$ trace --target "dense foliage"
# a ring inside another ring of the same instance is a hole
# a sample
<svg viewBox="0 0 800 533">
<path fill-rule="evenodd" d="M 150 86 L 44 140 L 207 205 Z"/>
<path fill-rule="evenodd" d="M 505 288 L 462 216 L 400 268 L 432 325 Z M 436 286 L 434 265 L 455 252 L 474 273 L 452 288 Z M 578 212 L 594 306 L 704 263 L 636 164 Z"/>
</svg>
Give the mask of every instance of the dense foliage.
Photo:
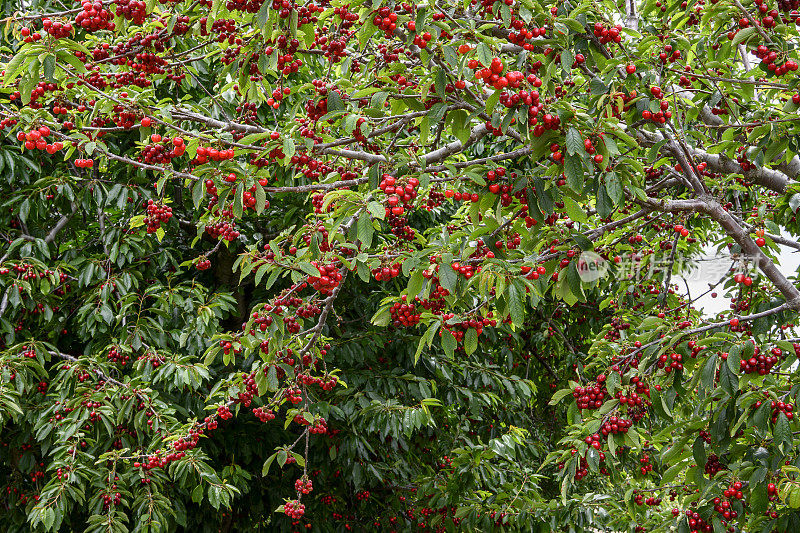
<svg viewBox="0 0 800 533">
<path fill-rule="evenodd" d="M 527 0 L 408 3 L 325 0 L 0 0 L 0 192 L 0 528 L 4 531 L 338 531 L 583 530 L 712 532 L 800 531 L 800 433 L 795 415 L 799 345 L 793 337 L 800 297 L 795 274 L 779 264 L 781 250 L 798 250 L 800 95 L 798 91 L 798 0 L 573 0 L 550 4 Z M 708 288 L 731 308 L 711 318 L 694 308 L 697 297 L 675 283 L 705 250 L 731 260 Z"/>
</svg>

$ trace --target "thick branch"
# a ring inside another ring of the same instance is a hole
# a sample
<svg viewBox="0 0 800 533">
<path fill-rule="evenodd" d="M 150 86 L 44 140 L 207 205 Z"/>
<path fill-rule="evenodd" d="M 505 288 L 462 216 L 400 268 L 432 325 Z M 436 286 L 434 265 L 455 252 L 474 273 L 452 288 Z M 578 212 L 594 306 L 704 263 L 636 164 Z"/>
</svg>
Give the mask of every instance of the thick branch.
<svg viewBox="0 0 800 533">
<path fill-rule="evenodd" d="M 789 307 L 796 310 L 800 310 L 800 291 L 791 283 L 753 240 L 745 229 L 737 223 L 731 215 L 717 202 L 711 198 L 706 198 L 705 206 L 702 210 L 721 225 L 726 232 L 741 248 L 744 253 L 748 255 L 783 295 Z"/>
</svg>

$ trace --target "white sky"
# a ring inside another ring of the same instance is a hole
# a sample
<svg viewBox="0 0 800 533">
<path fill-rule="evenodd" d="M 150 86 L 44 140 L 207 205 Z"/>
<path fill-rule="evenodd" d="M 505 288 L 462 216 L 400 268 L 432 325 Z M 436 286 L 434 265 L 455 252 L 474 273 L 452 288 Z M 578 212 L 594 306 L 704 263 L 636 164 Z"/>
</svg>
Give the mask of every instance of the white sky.
<svg viewBox="0 0 800 533">
<path fill-rule="evenodd" d="M 717 254 L 713 248 L 709 248 L 698 263 L 696 269 L 689 275 L 685 277 L 689 287 L 690 295 L 694 298 L 708 290 L 709 283 L 714 284 L 720 280 L 725 275 L 733 260 L 725 254 Z M 695 307 L 702 310 L 705 316 L 710 317 L 718 313 L 729 309 L 730 300 L 724 297 L 725 291 L 722 283 L 714 290 L 717 294 L 717 298 L 712 298 L 711 293 L 705 295 L 695 302 Z M 776 262 L 782 272 L 789 278 L 794 277 L 800 266 L 800 252 L 790 248 L 782 246 Z M 675 276 L 673 282 L 678 284 L 678 290 L 685 295 L 686 289 L 683 276 Z M 735 273 L 729 273 L 729 277 Z"/>
</svg>

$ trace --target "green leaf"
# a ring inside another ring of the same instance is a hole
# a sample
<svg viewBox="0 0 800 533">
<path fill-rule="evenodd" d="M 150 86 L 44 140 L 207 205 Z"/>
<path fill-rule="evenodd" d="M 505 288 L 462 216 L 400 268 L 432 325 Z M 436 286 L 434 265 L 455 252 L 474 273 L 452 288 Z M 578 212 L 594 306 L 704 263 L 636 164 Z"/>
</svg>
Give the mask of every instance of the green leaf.
<svg viewBox="0 0 800 533">
<path fill-rule="evenodd" d="M 785 414 L 781 411 L 779 413 L 773 429 L 773 437 L 778 444 L 784 443 L 788 445 L 792 445 L 792 434 L 789 422 Z"/>
<path fill-rule="evenodd" d="M 614 171 L 605 176 L 605 188 L 609 197 L 615 206 L 620 205 L 624 198 L 622 186 L 618 177 Z"/>
<path fill-rule="evenodd" d="M 442 263 L 439 268 L 438 275 L 441 286 L 451 292 L 453 292 L 457 282 L 457 274 L 449 263 Z"/>
<path fill-rule="evenodd" d="M 619 390 L 621 382 L 621 375 L 617 372 L 610 372 L 606 379 L 606 388 L 610 396 L 614 396 L 617 390 Z"/>
<path fill-rule="evenodd" d="M 205 186 L 202 180 L 197 180 L 194 185 L 192 189 L 192 198 L 195 209 L 199 209 L 203 199 L 205 190 Z"/>
<path fill-rule="evenodd" d="M 477 59 L 483 66 L 488 68 L 491 63 L 493 56 L 491 49 L 485 44 L 482 42 L 477 45 L 476 50 Z"/>
<path fill-rule="evenodd" d="M 414 359 L 414 364 L 416 365 L 422 352 L 426 347 L 430 347 L 432 343 L 434 336 L 440 325 L 440 322 L 434 322 L 429 326 L 424 335 L 420 339 Z"/>
<path fill-rule="evenodd" d="M 378 202 L 374 201 L 370 201 L 367 205 L 367 209 L 372 217 L 382 220 L 386 219 L 385 218 L 386 210 L 384 206 Z"/>
<path fill-rule="evenodd" d="M 593 472 L 599 472 L 599 452 L 595 448 L 591 447 L 587 451 L 586 457 L 589 468 Z"/>
<path fill-rule="evenodd" d="M 583 191 L 584 177 L 584 170 L 581 158 L 577 155 L 572 155 L 567 153 L 564 158 L 564 173 L 568 187 L 579 194 Z"/>
<path fill-rule="evenodd" d="M 44 57 L 42 61 L 44 78 L 51 82 L 55 82 L 54 75 L 56 63 L 56 59 L 55 55 L 49 54 Z"/>
<path fill-rule="evenodd" d="M 243 183 L 239 183 L 234 193 L 233 209 L 233 213 L 236 218 L 241 218 L 243 214 L 243 193 L 244 185 Z"/>
<path fill-rule="evenodd" d="M 455 349 L 457 346 L 457 342 L 453 334 L 447 330 L 443 330 L 442 333 L 441 340 L 442 348 L 451 360 L 454 356 Z"/>
<path fill-rule="evenodd" d="M 258 181 L 255 184 L 255 192 L 256 210 L 259 215 L 264 211 L 266 204 L 266 193 L 264 189 Z"/>
<path fill-rule="evenodd" d="M 692 450 L 692 454 L 696 464 L 699 465 L 705 465 L 707 458 L 705 450 L 705 441 L 701 437 L 697 437 L 693 445 Z"/>
<path fill-rule="evenodd" d="M 742 349 L 742 345 L 737 345 L 732 347 L 728 355 L 726 363 L 727 363 L 727 366 L 732 373 L 736 373 L 740 372 L 740 365 Z"/>
<path fill-rule="evenodd" d="M 732 48 L 736 48 L 739 44 L 743 42 L 755 33 L 756 28 L 752 26 L 740 29 L 739 29 L 733 39 L 731 44 Z"/>
<path fill-rule="evenodd" d="M 357 222 L 357 233 L 359 241 L 367 248 L 371 246 L 374 233 L 372 222 L 370 215 L 367 211 L 364 211 L 359 218 Z"/>
<path fill-rule="evenodd" d="M 388 325 L 391 321 L 391 314 L 389 306 L 383 306 L 372 316 L 371 323 L 377 326 L 384 327 Z"/>
<path fill-rule="evenodd" d="M 464 348 L 467 355 L 471 354 L 477 349 L 478 341 L 477 331 L 473 328 L 469 328 L 466 333 L 464 339 Z"/>
<path fill-rule="evenodd" d="M 591 79 L 590 86 L 592 95 L 601 95 L 605 94 L 609 91 L 609 87 L 604 84 L 599 78 L 596 77 Z"/>
<path fill-rule="evenodd" d="M 614 205 L 607 192 L 604 184 L 601 184 L 598 188 L 596 203 L 596 208 L 598 213 L 602 218 L 606 218 L 612 214 Z"/>
<path fill-rule="evenodd" d="M 20 220 L 24 223 L 26 223 L 30 212 L 30 203 L 27 197 L 20 205 L 18 211 L 18 216 Z"/>
<path fill-rule="evenodd" d="M 685 470 L 687 465 L 685 461 L 679 461 L 669 467 L 664 473 L 661 478 L 660 483 L 665 485 L 670 483 L 677 478 L 677 476 Z"/>
<path fill-rule="evenodd" d="M 202 502 L 204 491 L 204 487 L 202 484 L 198 483 L 196 487 L 193 490 L 191 496 L 193 502 L 198 503 Z"/>
<path fill-rule="evenodd" d="M 701 382 L 706 390 L 712 390 L 714 387 L 714 382 L 716 375 L 717 359 L 717 355 L 712 355 L 714 356 L 709 357 L 704 366 L 702 372 L 701 378 Z"/>
<path fill-rule="evenodd" d="M 570 219 L 574 221 L 583 223 L 588 221 L 588 217 L 582 206 L 577 202 L 571 198 L 566 196 L 563 198 L 565 206 L 565 209 Z"/>
<path fill-rule="evenodd" d="M 294 141 L 290 136 L 285 136 L 283 142 L 283 152 L 286 160 L 290 159 L 294 155 L 296 150 Z"/>
<path fill-rule="evenodd" d="M 768 497 L 766 487 L 763 483 L 753 486 L 750 493 L 749 502 L 750 511 L 753 513 L 753 516 L 760 516 L 765 512 L 768 506 Z"/>
<path fill-rule="evenodd" d="M 266 26 L 269 15 L 270 2 L 264 2 L 257 13 L 256 16 L 257 27 L 262 28 Z"/>
<path fill-rule="evenodd" d="M 268 391 L 273 392 L 277 391 L 279 384 L 277 374 L 277 366 L 273 364 L 269 368 L 267 374 L 267 378 L 266 383 Z"/>
<path fill-rule="evenodd" d="M 560 390 L 555 393 L 549 403 L 549 405 L 555 405 L 559 403 L 562 399 L 573 394 L 573 390 L 570 388 L 566 388 Z"/>
<path fill-rule="evenodd" d="M 507 293 L 508 301 L 508 307 L 512 323 L 516 326 L 521 326 L 524 320 L 525 310 L 525 290 L 517 285 L 522 283 L 515 279 L 508 287 Z"/>
<path fill-rule="evenodd" d="M 339 94 L 335 91 L 329 91 L 327 97 L 327 112 L 340 111 L 346 109 Z"/>
<path fill-rule="evenodd" d="M 439 97 L 444 98 L 446 94 L 446 89 L 445 91 L 447 81 L 446 74 L 444 69 L 440 69 L 436 72 L 435 77 L 434 86 L 437 94 Z"/>
<path fill-rule="evenodd" d="M 16 78 L 18 73 L 22 69 L 23 63 L 28 54 L 28 50 L 26 48 L 22 48 L 11 60 L 6 66 L 5 69 L 4 85 L 8 86 L 12 80 Z"/>
<path fill-rule="evenodd" d="M 271 465 L 277 456 L 277 453 L 274 453 L 268 457 L 264 463 L 262 469 L 262 476 L 266 476 L 268 473 Z"/>
<path fill-rule="evenodd" d="M 733 374 L 727 366 L 728 365 L 720 365 L 720 384 L 723 390 L 732 397 L 735 396 L 739 389 L 738 380 L 737 375 Z"/>
<path fill-rule="evenodd" d="M 570 127 L 567 132 L 566 136 L 566 140 L 567 154 L 574 155 L 582 153 L 585 151 L 584 143 L 580 133 L 576 128 Z"/>
<path fill-rule="evenodd" d="M 419 294 L 423 287 L 425 280 L 425 278 L 423 274 L 423 270 L 417 269 L 410 277 L 407 289 L 407 294 L 410 300 Z"/>
</svg>

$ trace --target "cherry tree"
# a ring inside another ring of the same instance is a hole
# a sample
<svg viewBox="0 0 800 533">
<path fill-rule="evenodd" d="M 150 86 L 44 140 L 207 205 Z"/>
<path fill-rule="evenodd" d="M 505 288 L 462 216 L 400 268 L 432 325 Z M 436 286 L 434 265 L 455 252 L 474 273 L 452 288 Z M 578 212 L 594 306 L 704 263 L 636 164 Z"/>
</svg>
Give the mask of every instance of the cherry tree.
<svg viewBox="0 0 800 533">
<path fill-rule="evenodd" d="M 582 530 L 714 532 L 799 530 L 800 489 L 795 375 L 800 348 L 795 329 L 800 300 L 796 274 L 780 262 L 798 249 L 799 166 L 798 0 L 573 1 L 550 4 L 521 0 L 410 3 L 272 0 L 0 0 L 0 191 L 0 444 L 0 523 L 6 531 L 341 531 Z M 681 281 L 708 252 L 728 262 L 700 294 Z M 696 303 L 709 295 L 725 302 L 720 313 L 704 313 Z"/>
</svg>

